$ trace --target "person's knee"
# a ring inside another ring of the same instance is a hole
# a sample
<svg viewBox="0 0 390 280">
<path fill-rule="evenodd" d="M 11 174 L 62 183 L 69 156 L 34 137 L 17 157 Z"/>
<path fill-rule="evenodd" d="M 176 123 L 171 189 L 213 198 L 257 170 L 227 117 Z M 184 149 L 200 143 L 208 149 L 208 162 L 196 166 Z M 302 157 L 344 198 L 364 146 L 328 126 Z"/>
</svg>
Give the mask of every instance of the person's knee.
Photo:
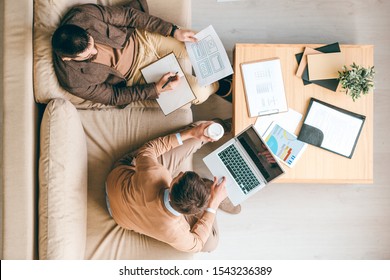
<svg viewBox="0 0 390 280">
<path fill-rule="evenodd" d="M 211 93 L 202 94 L 198 94 L 195 99 L 191 102 L 194 105 L 199 105 L 205 102 L 209 97 L 212 93 L 210 92 Z"/>
<path fill-rule="evenodd" d="M 213 94 L 218 90 L 218 83 L 211 83 L 213 84 L 200 88 L 198 88 L 195 93 L 196 97 L 196 99 L 192 101 L 192 104 L 197 105 L 198 105 L 204 102 Z"/>
<path fill-rule="evenodd" d="M 205 244 L 202 250 L 202 252 L 210 252 L 214 251 L 217 247 L 219 243 L 219 236 L 218 231 L 216 231 L 213 227 L 213 229 L 212 233 L 211 233 L 209 238 Z"/>
</svg>

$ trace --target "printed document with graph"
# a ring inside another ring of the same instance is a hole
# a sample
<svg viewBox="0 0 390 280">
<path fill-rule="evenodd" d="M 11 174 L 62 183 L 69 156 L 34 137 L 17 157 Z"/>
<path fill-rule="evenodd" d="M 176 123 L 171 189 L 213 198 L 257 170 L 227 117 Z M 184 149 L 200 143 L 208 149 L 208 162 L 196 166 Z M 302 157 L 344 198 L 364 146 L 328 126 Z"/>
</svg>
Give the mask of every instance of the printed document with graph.
<svg viewBox="0 0 390 280">
<path fill-rule="evenodd" d="M 274 121 L 268 129 L 265 134 L 265 140 L 269 148 L 275 156 L 276 156 L 285 164 L 290 167 L 293 167 L 297 161 L 301 156 L 305 150 L 307 146 L 307 144 L 301 141 L 299 141 L 295 135 L 285 129 L 275 122 Z"/>
<path fill-rule="evenodd" d="M 279 58 L 274 58 L 270 59 L 244 63 L 241 64 L 241 69 L 249 116 L 252 117 L 277 113 L 287 111 L 288 109 L 286 98 L 282 73 L 281 62 Z"/>
</svg>

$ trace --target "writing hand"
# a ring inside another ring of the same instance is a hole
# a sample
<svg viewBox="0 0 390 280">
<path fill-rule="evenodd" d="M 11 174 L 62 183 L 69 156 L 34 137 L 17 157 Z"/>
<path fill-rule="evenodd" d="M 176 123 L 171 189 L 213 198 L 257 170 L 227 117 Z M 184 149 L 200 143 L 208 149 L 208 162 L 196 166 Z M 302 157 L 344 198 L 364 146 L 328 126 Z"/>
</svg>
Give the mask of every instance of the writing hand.
<svg viewBox="0 0 390 280">
<path fill-rule="evenodd" d="M 167 91 L 174 90 L 172 89 L 176 88 L 180 81 L 180 79 L 178 75 L 175 73 L 169 72 L 164 75 L 161 78 L 156 84 L 157 92 L 160 93 Z"/>
</svg>

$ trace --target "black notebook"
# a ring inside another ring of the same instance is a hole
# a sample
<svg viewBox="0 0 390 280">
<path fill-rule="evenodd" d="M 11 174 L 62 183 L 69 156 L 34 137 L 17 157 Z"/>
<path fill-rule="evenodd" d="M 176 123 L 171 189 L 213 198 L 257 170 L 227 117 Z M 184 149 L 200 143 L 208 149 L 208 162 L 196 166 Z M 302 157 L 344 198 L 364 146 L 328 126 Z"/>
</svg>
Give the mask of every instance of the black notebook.
<svg viewBox="0 0 390 280">
<path fill-rule="evenodd" d="M 303 124 L 298 137 L 299 140 L 335 153 L 351 159 L 353 154 L 365 120 L 365 116 L 352 112 L 346 110 L 313 98 L 311 98 Z"/>
</svg>

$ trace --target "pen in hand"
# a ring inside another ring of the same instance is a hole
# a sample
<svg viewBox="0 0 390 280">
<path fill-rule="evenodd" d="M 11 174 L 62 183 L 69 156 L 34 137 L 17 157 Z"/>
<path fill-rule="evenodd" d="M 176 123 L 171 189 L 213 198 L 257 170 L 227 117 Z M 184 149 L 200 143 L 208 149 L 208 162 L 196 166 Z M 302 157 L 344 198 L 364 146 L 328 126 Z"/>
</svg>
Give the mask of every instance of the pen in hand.
<svg viewBox="0 0 390 280">
<path fill-rule="evenodd" d="M 178 73 L 178 71 L 177 71 L 174 76 L 170 76 L 167 81 L 162 87 L 163 90 L 174 78 Z"/>
</svg>

